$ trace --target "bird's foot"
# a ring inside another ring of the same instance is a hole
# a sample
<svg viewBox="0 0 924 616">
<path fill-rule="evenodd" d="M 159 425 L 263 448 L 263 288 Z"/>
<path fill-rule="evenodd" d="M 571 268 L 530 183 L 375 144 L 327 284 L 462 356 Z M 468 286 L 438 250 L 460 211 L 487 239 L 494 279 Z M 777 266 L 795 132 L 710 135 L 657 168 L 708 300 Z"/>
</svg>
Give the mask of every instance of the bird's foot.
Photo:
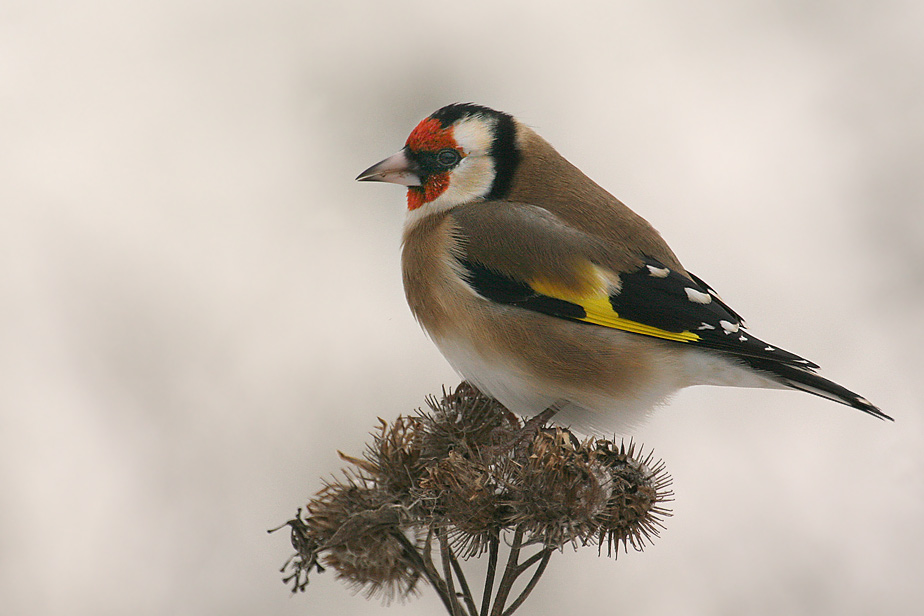
<svg viewBox="0 0 924 616">
<path fill-rule="evenodd" d="M 523 426 L 513 432 L 508 440 L 492 447 L 492 451 L 489 452 L 492 457 L 499 457 L 514 452 L 520 453 L 527 448 L 533 441 L 540 430 L 552 419 L 559 409 L 553 404 L 538 414 L 532 417 L 523 424 Z"/>
</svg>

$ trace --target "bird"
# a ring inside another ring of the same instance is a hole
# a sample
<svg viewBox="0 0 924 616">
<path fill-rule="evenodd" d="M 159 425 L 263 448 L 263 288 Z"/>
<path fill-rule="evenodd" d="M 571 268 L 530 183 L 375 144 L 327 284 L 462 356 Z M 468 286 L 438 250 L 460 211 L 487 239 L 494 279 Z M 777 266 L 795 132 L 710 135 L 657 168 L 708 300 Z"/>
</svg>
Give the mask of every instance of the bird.
<svg viewBox="0 0 924 616">
<path fill-rule="evenodd" d="M 450 364 L 465 380 L 515 413 L 532 418 L 549 410 L 577 430 L 623 432 L 636 427 L 676 392 L 688 386 L 709 385 L 800 390 L 847 405 L 881 419 L 893 419 L 858 394 L 818 374 L 819 365 L 751 335 L 742 318 L 703 280 L 686 269 L 656 229 L 568 161 L 534 130 L 510 114 L 472 103 L 453 103 L 441 108 L 414 127 L 401 150 L 360 173 L 357 181 L 394 183 L 407 187 L 407 209 L 401 247 L 402 278 L 408 305 L 419 323 Z"/>
</svg>

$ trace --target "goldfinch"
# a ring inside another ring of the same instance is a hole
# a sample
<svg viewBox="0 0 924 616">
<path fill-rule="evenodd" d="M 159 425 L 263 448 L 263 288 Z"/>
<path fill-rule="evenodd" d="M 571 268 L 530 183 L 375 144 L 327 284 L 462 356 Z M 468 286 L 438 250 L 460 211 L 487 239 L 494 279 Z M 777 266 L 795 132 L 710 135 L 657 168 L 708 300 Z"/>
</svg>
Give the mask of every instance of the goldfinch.
<svg viewBox="0 0 924 616">
<path fill-rule="evenodd" d="M 407 213 L 402 246 L 403 283 L 412 313 L 453 367 L 468 381 L 518 414 L 533 416 L 552 407 L 560 419 L 581 431 L 626 431 L 678 389 L 700 384 L 801 390 L 839 402 L 883 419 L 891 419 L 863 397 L 815 373 L 818 365 L 752 336 L 739 315 L 705 282 L 685 269 L 655 228 L 571 164 L 537 133 L 508 114 L 473 104 L 451 104 L 437 111 L 414 127 L 401 151 L 363 171 L 356 180 L 389 182 L 407 186 Z"/>
</svg>

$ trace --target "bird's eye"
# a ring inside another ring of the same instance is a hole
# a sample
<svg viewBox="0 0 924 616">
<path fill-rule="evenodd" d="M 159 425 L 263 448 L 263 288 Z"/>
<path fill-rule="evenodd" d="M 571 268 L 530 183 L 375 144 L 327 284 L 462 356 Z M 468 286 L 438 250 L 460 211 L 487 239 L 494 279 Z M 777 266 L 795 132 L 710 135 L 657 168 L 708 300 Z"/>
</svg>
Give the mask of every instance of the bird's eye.
<svg viewBox="0 0 924 616">
<path fill-rule="evenodd" d="M 450 167 L 456 164 L 460 160 L 461 156 L 455 149 L 450 148 L 446 148 L 439 151 L 436 156 L 436 159 L 439 164 L 444 167 Z"/>
</svg>

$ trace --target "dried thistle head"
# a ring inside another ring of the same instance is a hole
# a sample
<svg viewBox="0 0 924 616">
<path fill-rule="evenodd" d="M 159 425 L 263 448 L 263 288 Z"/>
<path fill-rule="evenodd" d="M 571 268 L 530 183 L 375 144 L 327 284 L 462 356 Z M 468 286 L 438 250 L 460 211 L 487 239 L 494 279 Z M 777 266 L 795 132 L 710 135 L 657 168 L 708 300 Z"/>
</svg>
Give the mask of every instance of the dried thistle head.
<svg viewBox="0 0 924 616">
<path fill-rule="evenodd" d="M 508 526 L 511 513 L 509 505 L 503 497 L 511 465 L 503 460 L 489 466 L 452 451 L 443 459 L 428 468 L 427 475 L 421 482 L 419 494 L 428 515 L 431 526 L 442 526 L 448 528 L 455 548 L 464 559 L 482 553 L 491 540 L 499 536 L 500 532 Z"/>
<path fill-rule="evenodd" d="M 598 440 L 595 445 L 598 458 L 605 466 L 612 479 L 612 489 L 605 509 L 599 518 L 600 526 L 597 539 L 601 550 L 605 542 L 608 556 L 618 554 L 619 544 L 627 551 L 630 545 L 636 550 L 641 550 L 653 537 L 657 537 L 663 526 L 663 518 L 671 516 L 671 511 L 662 505 L 672 500 L 673 494 L 670 490 L 671 480 L 662 461 L 654 460 L 652 451 L 642 458 L 641 448 L 637 453 L 635 443 L 622 444 L 617 448 L 612 441 Z"/>
<path fill-rule="evenodd" d="M 464 381 L 452 392 L 444 392 L 443 398 L 427 397 L 428 412 L 421 412 L 420 418 L 423 422 L 425 434 L 423 457 L 426 462 L 437 462 L 453 451 L 472 457 L 508 439 L 520 426 L 520 420 L 496 400 L 486 396 Z"/>
<path fill-rule="evenodd" d="M 604 465 L 599 462 L 590 441 L 582 443 L 569 431 L 561 428 L 539 430 L 528 449 L 525 460 L 518 460 L 519 466 L 509 493 L 509 506 L 515 512 L 512 522 L 521 526 L 533 542 L 540 542 L 549 548 L 558 548 L 569 542 L 578 541 L 585 543 L 593 538 L 599 526 L 597 519 L 605 511 L 611 490 L 612 480 Z"/>
<path fill-rule="evenodd" d="M 388 493 L 378 489 L 366 478 L 348 474 L 341 482 L 327 483 L 307 506 L 307 514 L 298 526 L 290 522 L 293 529 L 293 544 L 298 553 L 290 565 L 295 571 L 287 580 L 294 580 L 293 591 L 304 590 L 310 568 L 320 562 L 336 571 L 337 575 L 368 596 L 381 596 L 387 600 L 397 597 L 406 597 L 414 592 L 420 575 L 411 551 L 419 550 L 421 542 L 404 507 L 391 499 Z"/>
<path fill-rule="evenodd" d="M 409 504 L 410 491 L 418 485 L 426 470 L 421 458 L 426 437 L 424 430 L 424 422 L 420 416 L 400 416 L 390 424 L 380 418 L 378 429 L 372 434 L 373 440 L 368 446 L 362 460 L 340 453 L 341 458 L 355 465 L 368 475 L 379 489 L 391 494 L 395 499 Z"/>
</svg>

